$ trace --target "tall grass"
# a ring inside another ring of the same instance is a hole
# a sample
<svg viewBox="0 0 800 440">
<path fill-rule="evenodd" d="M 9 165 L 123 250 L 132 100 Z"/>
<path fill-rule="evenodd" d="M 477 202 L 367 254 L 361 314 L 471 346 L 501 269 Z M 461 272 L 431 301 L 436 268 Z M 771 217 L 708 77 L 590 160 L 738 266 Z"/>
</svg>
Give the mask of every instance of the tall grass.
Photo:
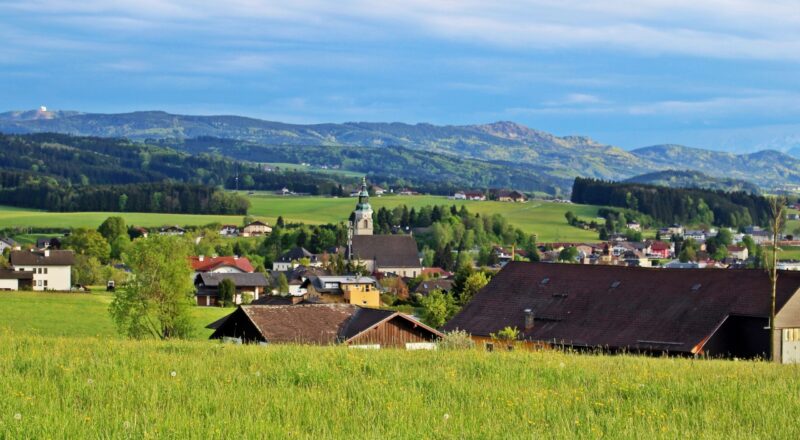
<svg viewBox="0 0 800 440">
<path fill-rule="evenodd" d="M 701 361 L 623 356 L 572 355 L 552 352 L 482 352 L 477 350 L 448 352 L 362 351 L 340 347 L 260 346 L 234 346 L 208 342 L 141 342 L 92 338 L 64 338 L 20 335 L 8 330 L 0 330 L 0 438 L 532 438 L 800 438 L 800 367 L 753 362 Z"/>
</svg>

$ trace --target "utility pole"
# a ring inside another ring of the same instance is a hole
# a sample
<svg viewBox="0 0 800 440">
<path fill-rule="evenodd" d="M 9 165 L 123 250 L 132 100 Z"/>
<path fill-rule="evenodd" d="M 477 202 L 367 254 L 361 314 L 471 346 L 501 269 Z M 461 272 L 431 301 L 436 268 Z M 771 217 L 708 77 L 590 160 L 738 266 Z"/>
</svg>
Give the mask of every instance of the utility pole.
<svg viewBox="0 0 800 440">
<path fill-rule="evenodd" d="M 778 360 L 775 340 L 776 336 L 775 329 L 777 285 L 777 253 L 779 236 L 784 224 L 785 210 L 785 200 L 781 197 L 776 196 L 769 198 L 770 224 L 772 231 L 772 244 L 771 267 L 769 267 L 769 276 L 771 283 L 771 302 L 770 323 L 769 327 L 770 333 L 770 358 L 774 363 Z"/>
</svg>

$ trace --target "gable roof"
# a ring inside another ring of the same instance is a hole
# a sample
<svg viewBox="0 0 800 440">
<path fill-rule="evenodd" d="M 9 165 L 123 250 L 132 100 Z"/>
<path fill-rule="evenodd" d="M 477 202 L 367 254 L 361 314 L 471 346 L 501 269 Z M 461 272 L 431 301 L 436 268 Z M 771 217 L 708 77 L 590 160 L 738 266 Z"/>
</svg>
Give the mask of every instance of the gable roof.
<svg viewBox="0 0 800 440">
<path fill-rule="evenodd" d="M 354 257 L 363 260 L 375 260 L 375 268 L 416 268 L 421 266 L 415 239 L 409 235 L 357 235 L 352 237 L 352 252 Z"/>
<path fill-rule="evenodd" d="M 222 280 L 227 279 L 231 279 L 234 283 L 236 287 L 263 287 L 268 285 L 266 277 L 261 273 L 200 273 L 198 276 L 200 282 L 207 287 L 217 287 Z"/>
<path fill-rule="evenodd" d="M 71 266 L 74 262 L 74 253 L 70 250 L 50 250 L 48 251 L 12 251 L 10 254 L 10 261 L 13 266 L 27 265 L 42 266 Z"/>
<path fill-rule="evenodd" d="M 269 227 L 270 226 L 265 223 L 261 221 L 257 220 L 250 223 L 243 227 L 245 228 L 253 226 L 265 226 Z"/>
<path fill-rule="evenodd" d="M 7 245 L 12 246 L 16 245 L 16 241 L 8 237 L 0 237 L 0 242 L 6 243 Z"/>
<path fill-rule="evenodd" d="M 766 273 L 758 270 L 701 270 L 655 269 L 604 266 L 511 262 L 445 326 L 445 330 L 462 329 L 476 336 L 486 336 L 507 326 L 516 326 L 526 340 L 578 346 L 620 348 L 696 353 L 728 316 L 768 317 L 770 309 L 770 284 Z M 781 272 L 779 276 L 777 304 L 779 310 L 800 287 L 800 273 Z M 534 328 L 525 331 L 524 309 L 532 309 L 534 316 Z"/>
<path fill-rule="evenodd" d="M 431 291 L 438 289 L 444 291 L 451 291 L 454 281 L 450 279 L 433 279 L 429 280 L 421 281 L 418 285 L 414 290 L 414 293 L 416 293 L 424 295 L 428 295 Z"/>
<path fill-rule="evenodd" d="M 397 318 L 411 321 L 435 335 L 441 337 L 441 333 L 398 312 L 393 311 L 365 308 L 348 304 L 298 304 L 294 305 L 242 305 L 224 321 L 218 320 L 211 324 L 217 327 L 211 339 L 224 336 L 226 323 L 235 321 L 234 315 L 238 314 L 250 320 L 267 343 L 301 343 L 321 345 L 330 345 L 347 341 L 388 320 Z"/>
<path fill-rule="evenodd" d="M 235 267 L 246 273 L 251 273 L 255 271 L 255 269 L 246 257 L 223 256 L 217 257 L 203 257 L 202 262 L 198 256 L 189 257 L 191 267 L 197 272 L 208 272 L 222 266 L 228 266 Z"/>
<path fill-rule="evenodd" d="M 316 261 L 316 256 L 303 247 L 295 247 L 286 252 L 280 256 L 278 261 L 283 262 L 290 262 L 304 258 L 308 258 L 312 261 Z"/>
</svg>

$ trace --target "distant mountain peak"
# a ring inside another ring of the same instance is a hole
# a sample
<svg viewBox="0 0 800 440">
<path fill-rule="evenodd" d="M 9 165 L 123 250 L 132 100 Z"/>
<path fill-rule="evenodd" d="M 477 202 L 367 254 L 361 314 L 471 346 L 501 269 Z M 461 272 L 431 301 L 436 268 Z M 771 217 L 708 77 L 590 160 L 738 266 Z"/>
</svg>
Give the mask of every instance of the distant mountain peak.
<svg viewBox="0 0 800 440">
<path fill-rule="evenodd" d="M 511 121 L 497 121 L 497 122 L 486 124 L 480 124 L 472 126 L 474 128 L 485 133 L 501 138 L 513 140 L 522 140 L 534 137 L 539 137 L 543 135 L 543 133 L 518 123 Z"/>
</svg>

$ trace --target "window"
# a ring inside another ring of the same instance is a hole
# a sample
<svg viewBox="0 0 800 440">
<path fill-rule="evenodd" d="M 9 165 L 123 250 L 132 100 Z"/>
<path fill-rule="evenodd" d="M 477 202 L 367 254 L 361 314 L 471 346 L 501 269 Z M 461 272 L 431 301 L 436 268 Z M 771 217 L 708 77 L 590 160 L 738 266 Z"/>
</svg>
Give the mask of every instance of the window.
<svg viewBox="0 0 800 440">
<path fill-rule="evenodd" d="M 43 281 L 43 286 L 46 287 L 48 286 L 48 281 L 46 280 Z"/>
<path fill-rule="evenodd" d="M 47 274 L 48 272 L 48 268 L 44 268 L 43 271 L 44 274 Z"/>
</svg>

